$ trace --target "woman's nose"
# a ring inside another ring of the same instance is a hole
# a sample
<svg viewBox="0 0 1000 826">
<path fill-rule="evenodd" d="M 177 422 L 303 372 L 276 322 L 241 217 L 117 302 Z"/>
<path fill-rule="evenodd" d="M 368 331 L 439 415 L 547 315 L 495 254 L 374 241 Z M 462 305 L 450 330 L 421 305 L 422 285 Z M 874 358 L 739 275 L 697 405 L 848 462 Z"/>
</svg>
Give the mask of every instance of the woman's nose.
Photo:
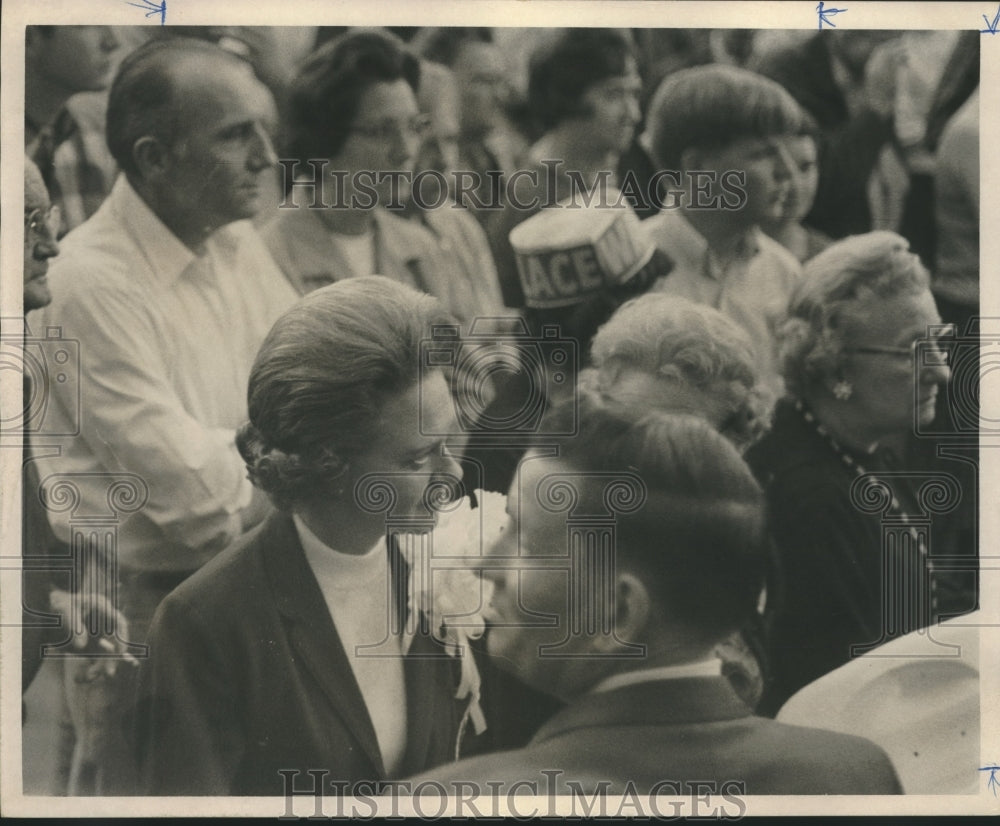
<svg viewBox="0 0 1000 826">
<path fill-rule="evenodd" d="M 948 382 L 951 377 L 951 371 L 948 363 L 946 354 L 940 350 L 934 353 L 925 353 L 921 370 L 921 381 L 926 384 L 943 384 Z"/>
</svg>

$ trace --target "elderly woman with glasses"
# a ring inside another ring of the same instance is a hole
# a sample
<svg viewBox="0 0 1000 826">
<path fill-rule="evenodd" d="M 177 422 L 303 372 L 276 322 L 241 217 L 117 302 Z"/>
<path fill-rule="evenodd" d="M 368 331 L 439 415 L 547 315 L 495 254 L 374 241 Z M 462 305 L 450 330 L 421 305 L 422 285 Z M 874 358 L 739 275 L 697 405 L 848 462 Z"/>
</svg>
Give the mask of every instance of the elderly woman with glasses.
<svg viewBox="0 0 1000 826">
<path fill-rule="evenodd" d="M 784 586 L 770 645 L 774 682 L 761 710 L 772 713 L 797 689 L 888 639 L 931 624 L 942 612 L 968 610 L 972 601 L 968 593 L 948 593 L 945 573 L 933 561 L 950 551 L 935 539 L 932 560 L 925 517 L 954 508 L 964 491 L 933 475 L 889 470 L 899 461 L 891 455 L 934 420 L 937 397 L 949 380 L 948 351 L 949 330 L 942 323 L 929 287 L 929 274 L 903 238 L 889 232 L 874 232 L 841 240 L 808 262 L 779 331 L 787 396 L 777 406 L 772 430 L 748 452 L 748 460 L 768 494 L 772 534 L 778 547 Z"/>
</svg>

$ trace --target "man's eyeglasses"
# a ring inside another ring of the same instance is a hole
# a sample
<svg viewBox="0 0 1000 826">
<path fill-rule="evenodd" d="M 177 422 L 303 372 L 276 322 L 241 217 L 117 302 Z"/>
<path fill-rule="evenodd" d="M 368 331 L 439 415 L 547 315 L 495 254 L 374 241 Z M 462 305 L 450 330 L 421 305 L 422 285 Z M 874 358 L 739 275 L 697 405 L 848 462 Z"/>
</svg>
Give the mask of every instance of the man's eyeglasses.
<svg viewBox="0 0 1000 826">
<path fill-rule="evenodd" d="M 45 210 L 37 208 L 32 210 L 25 215 L 25 241 L 34 243 L 43 237 L 43 230 L 47 231 L 52 239 L 56 239 L 61 228 L 61 210 L 57 205 L 53 205 Z"/>
<path fill-rule="evenodd" d="M 919 353 L 936 353 L 933 362 L 924 357 L 923 364 L 947 365 L 949 361 L 950 351 L 949 344 L 955 342 L 956 332 L 955 325 L 951 324 L 933 326 L 930 336 L 916 339 L 908 346 L 872 345 L 846 348 L 846 352 L 864 355 L 886 355 L 897 358 L 911 360 L 916 358 Z"/>
<path fill-rule="evenodd" d="M 378 141 L 388 142 L 398 135 L 420 137 L 424 137 L 430 129 L 431 123 L 430 117 L 424 113 L 412 117 L 405 121 L 389 120 L 369 125 L 361 124 L 352 126 L 349 131 L 357 133 Z"/>
</svg>

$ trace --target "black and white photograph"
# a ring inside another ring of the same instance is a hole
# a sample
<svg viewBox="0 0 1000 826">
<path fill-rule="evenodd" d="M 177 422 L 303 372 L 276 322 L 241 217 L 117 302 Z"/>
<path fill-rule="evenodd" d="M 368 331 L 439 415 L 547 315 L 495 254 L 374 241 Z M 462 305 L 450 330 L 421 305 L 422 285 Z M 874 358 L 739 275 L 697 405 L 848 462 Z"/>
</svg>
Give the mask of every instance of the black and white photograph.
<svg viewBox="0 0 1000 826">
<path fill-rule="evenodd" d="M 214 0 L 7 0 L 2 21 L 2 253 L 0 275 L 0 806 L 6 816 L 260 816 L 272 818 L 613 817 L 736 820 L 759 815 L 1000 814 L 1000 486 L 999 287 L 979 272 L 997 272 L 1000 165 L 987 149 L 1000 128 L 997 97 L 980 88 L 1000 74 L 1000 5 L 985 3 L 640 2 L 539 0 L 223 4 Z M 23 237 L 21 274 L 11 254 Z"/>
</svg>

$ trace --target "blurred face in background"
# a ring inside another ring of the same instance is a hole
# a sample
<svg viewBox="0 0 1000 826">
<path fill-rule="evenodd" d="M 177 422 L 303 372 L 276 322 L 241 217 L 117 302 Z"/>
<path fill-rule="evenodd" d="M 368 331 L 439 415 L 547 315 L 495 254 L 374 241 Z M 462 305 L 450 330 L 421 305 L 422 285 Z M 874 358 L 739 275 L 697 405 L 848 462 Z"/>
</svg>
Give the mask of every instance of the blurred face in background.
<svg viewBox="0 0 1000 826">
<path fill-rule="evenodd" d="M 120 43 L 113 26 L 54 26 L 43 32 L 39 26 L 28 27 L 26 47 L 26 65 L 28 73 L 34 73 L 38 79 L 71 93 L 103 90 L 110 84 L 115 59 Z"/>
<path fill-rule="evenodd" d="M 849 71 L 856 80 L 860 80 L 863 76 L 868 60 L 877 47 L 899 36 L 897 32 L 873 30 L 838 30 L 828 31 L 832 36 L 828 38 L 829 47 L 831 52 Z"/>
<path fill-rule="evenodd" d="M 331 160 L 331 170 L 352 173 L 368 170 L 375 172 L 412 172 L 423 141 L 427 134 L 426 117 L 421 114 L 414 91 L 403 78 L 393 81 L 371 83 L 363 92 L 347 138 L 340 150 Z M 378 192 L 379 202 L 388 203 L 392 195 L 393 180 L 387 177 L 380 182 L 376 180 L 367 181 Z M 405 200 L 409 195 L 408 183 L 401 176 L 397 176 L 400 200 Z M 370 199 L 369 195 L 360 192 L 358 198 Z M 349 190 L 352 176 L 346 178 Z"/>
<path fill-rule="evenodd" d="M 784 208 L 784 218 L 789 221 L 800 223 L 809 212 L 815 200 L 819 181 L 818 152 L 815 140 L 810 136 L 803 135 L 789 138 L 784 141 L 785 147 L 789 156 L 791 171 L 788 196 Z"/>
<path fill-rule="evenodd" d="M 464 136 L 478 136 L 487 134 L 501 123 L 504 106 L 508 95 L 508 70 L 502 53 L 496 44 L 472 41 L 462 46 L 452 68 L 459 88 L 461 113 L 461 131 Z"/>
<path fill-rule="evenodd" d="M 686 170 L 701 170 L 717 172 L 720 176 L 727 171 L 735 171 L 745 175 L 746 204 L 738 214 L 745 225 L 769 224 L 782 220 L 791 188 L 793 161 L 784 143 L 785 137 L 745 137 L 736 139 L 722 148 L 705 150 L 689 150 L 682 161 Z"/>
<path fill-rule="evenodd" d="M 630 57 L 627 61 L 625 74 L 609 78 L 594 84 L 583 94 L 581 101 L 591 112 L 581 120 L 581 128 L 593 143 L 597 151 L 623 152 L 630 146 L 637 126 L 641 119 L 640 100 L 642 85 L 635 60 Z"/>
<path fill-rule="evenodd" d="M 450 172 L 458 167 L 461 120 L 459 92 L 453 73 L 445 67 L 434 64 L 425 64 L 421 70 L 421 80 L 418 100 L 421 111 L 429 117 L 429 127 L 420 149 L 415 167 L 418 172 L 424 170 L 436 170 L 444 173 L 449 183 L 453 183 Z"/>
</svg>

